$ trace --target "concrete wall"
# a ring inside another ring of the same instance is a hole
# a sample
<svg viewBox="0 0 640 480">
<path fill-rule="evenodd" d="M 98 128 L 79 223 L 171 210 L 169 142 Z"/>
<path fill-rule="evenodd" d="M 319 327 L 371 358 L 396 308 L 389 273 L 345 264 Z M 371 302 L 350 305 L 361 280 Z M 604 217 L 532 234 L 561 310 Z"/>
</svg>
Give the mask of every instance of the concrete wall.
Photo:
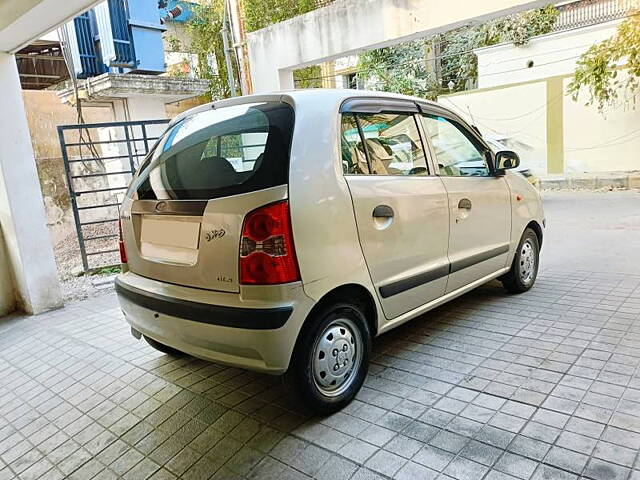
<svg viewBox="0 0 640 480">
<path fill-rule="evenodd" d="M 525 46 L 517 46 L 513 44 L 505 44 L 482 48 L 475 50 L 478 60 L 478 88 L 484 88 L 517 83 L 526 81 L 539 80 L 555 76 L 568 75 L 574 71 L 578 57 L 594 44 L 611 37 L 622 20 L 613 21 L 567 31 L 540 36 L 532 39 Z"/>
<path fill-rule="evenodd" d="M 640 171 L 640 104 L 626 104 L 621 100 L 615 107 L 607 107 L 602 113 L 598 112 L 596 107 L 584 107 L 588 96 L 584 93 L 576 103 L 568 96 L 563 97 L 564 119 L 564 141 L 566 172 L 633 171 Z M 564 82 L 564 89 L 570 81 L 568 77 Z M 621 98 L 625 97 L 621 92 Z"/>
<path fill-rule="evenodd" d="M 9 261 L 5 247 L 4 239 L 2 234 L 2 230 L 0 228 L 0 317 L 9 313 L 15 309 L 15 290 Z"/>
<path fill-rule="evenodd" d="M 166 110 L 167 118 L 172 118 L 181 113 L 189 109 L 203 104 L 207 102 L 206 98 L 200 97 L 194 97 L 189 99 L 183 100 L 166 105 Z"/>
<path fill-rule="evenodd" d="M 31 141 L 35 155 L 40 185 L 44 199 L 47 222 L 52 238 L 52 243 L 56 245 L 70 235 L 75 235 L 75 229 L 70 200 L 66 183 L 64 167 L 57 130 L 57 125 L 72 124 L 77 123 L 77 114 L 76 109 L 61 102 L 55 91 L 47 90 L 26 90 L 22 92 L 31 136 Z M 84 107 L 83 115 L 86 122 L 104 122 L 113 121 L 113 113 L 109 105 L 101 107 Z"/>
<path fill-rule="evenodd" d="M 23 90 L 22 93 L 34 150 L 37 159 L 52 158 L 60 157 L 61 155 L 58 137 L 56 129 L 58 125 L 78 123 L 76 109 L 61 102 L 56 92 L 52 90 Z M 113 114 L 109 105 L 99 107 L 85 107 L 82 112 L 86 121 L 91 123 L 113 121 Z"/>
<path fill-rule="evenodd" d="M 62 301 L 50 236 L 46 226 L 46 216 L 34 158 L 21 90 L 19 77 L 14 56 L 0 52 L 0 89 L 3 93 L 0 97 L 0 127 L 3 142 L 0 151 L 0 225 L 2 229 L 6 250 L 16 289 L 17 306 L 28 313 L 37 313 L 60 306 Z"/>
<path fill-rule="evenodd" d="M 524 165 L 539 174 L 623 171 L 640 170 L 640 135 L 637 130 L 640 123 L 640 109 L 622 103 L 601 113 L 593 106 L 585 107 L 586 95 L 575 102 L 564 93 L 571 77 L 555 77 L 551 79 L 507 86 L 481 89 L 440 97 L 439 102 L 457 112 L 480 129 L 484 135 L 497 138 L 520 154 Z M 560 150 L 558 160 L 561 164 L 558 172 L 548 167 L 555 148 Z M 559 81 L 558 91 L 549 95 L 549 86 Z"/>
<path fill-rule="evenodd" d="M 443 31 L 463 25 L 471 21 L 479 23 L 499 16 L 546 5 L 549 1 L 513 0 L 453 1 L 449 0 L 338 0 L 328 6 L 248 34 L 247 39 L 253 87 L 255 92 L 294 88 L 292 70 L 370 49 L 382 47 Z"/>
<path fill-rule="evenodd" d="M 494 137 L 519 153 L 524 164 L 540 173 L 547 171 L 546 134 L 546 111 L 545 104 L 546 86 L 545 82 L 537 82 L 509 88 L 486 89 L 472 90 L 468 92 L 440 97 L 439 101 L 443 106 L 451 108 L 481 130 L 483 135 Z"/>
</svg>

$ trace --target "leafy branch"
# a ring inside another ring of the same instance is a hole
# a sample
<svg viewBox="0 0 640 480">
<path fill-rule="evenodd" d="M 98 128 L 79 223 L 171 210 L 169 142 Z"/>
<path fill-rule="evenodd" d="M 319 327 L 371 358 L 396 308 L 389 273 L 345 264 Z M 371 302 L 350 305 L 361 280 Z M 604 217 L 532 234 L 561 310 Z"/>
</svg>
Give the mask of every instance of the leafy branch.
<svg viewBox="0 0 640 480">
<path fill-rule="evenodd" d="M 198 4 L 194 4 L 192 8 L 192 17 L 187 24 L 187 32 L 190 38 L 190 50 L 198 57 L 198 63 L 196 71 L 198 78 L 208 79 L 210 86 L 209 92 L 205 96 L 210 100 L 230 97 L 230 90 L 227 80 L 227 70 L 224 58 L 224 50 L 221 32 L 223 26 L 224 6 L 224 0 L 203 0 Z M 233 76 L 237 79 L 237 73 L 234 68 Z"/>
<path fill-rule="evenodd" d="M 416 40 L 394 46 L 367 52 L 360 57 L 358 70 L 363 77 L 373 82 L 375 88 L 385 90 L 431 98 L 450 88 L 454 91 L 465 90 L 477 82 L 477 58 L 472 49 L 508 42 L 518 45 L 525 45 L 531 37 L 548 33 L 556 22 L 559 12 L 552 5 L 502 18 L 496 19 L 480 25 L 469 25 L 425 39 Z M 439 59 L 439 71 L 434 66 Z M 438 59 L 429 61 L 430 55 Z"/>
<path fill-rule="evenodd" d="M 245 22 L 245 27 L 248 33 L 308 12 L 318 8 L 318 4 L 316 0 L 243 0 L 243 11 Z"/>
<path fill-rule="evenodd" d="M 189 50 L 198 57 L 198 65 L 196 73 L 199 78 L 208 79 L 210 84 L 210 90 L 205 96 L 210 100 L 230 97 L 231 92 L 227 80 L 227 70 L 224 58 L 224 49 L 221 31 L 223 26 L 224 0 L 202 0 L 197 4 L 193 5 L 192 10 L 193 15 L 187 24 L 187 32 L 190 38 Z M 244 0 L 241 4 L 246 30 L 250 32 L 307 12 L 317 8 L 316 0 Z M 320 74 L 320 67 L 313 66 L 295 72 L 294 77 L 299 87 L 312 87 L 319 86 L 317 78 Z M 179 48 L 180 44 L 170 37 L 168 41 L 170 48 Z M 237 67 L 233 61 L 234 78 L 238 78 Z M 178 69 L 173 75 L 181 75 Z"/>
<path fill-rule="evenodd" d="M 632 102 L 635 108 L 635 99 L 640 89 L 640 13 L 636 10 L 633 15 L 622 22 L 618 27 L 616 34 L 608 39 L 592 46 L 579 58 L 573 78 L 566 89 L 574 101 L 578 100 L 581 91 L 586 90 L 590 96 L 585 105 L 596 105 L 601 112 L 605 106 L 614 106 L 621 93 L 624 97 L 624 103 Z"/>
</svg>

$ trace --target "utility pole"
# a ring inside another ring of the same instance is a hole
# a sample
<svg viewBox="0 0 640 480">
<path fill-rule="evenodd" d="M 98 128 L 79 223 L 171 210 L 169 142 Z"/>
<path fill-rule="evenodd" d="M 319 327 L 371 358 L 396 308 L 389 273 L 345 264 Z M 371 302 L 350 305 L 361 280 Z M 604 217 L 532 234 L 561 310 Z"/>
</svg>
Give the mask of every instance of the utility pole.
<svg viewBox="0 0 640 480">
<path fill-rule="evenodd" d="M 233 50 L 229 44 L 229 19 L 228 14 L 227 1 L 225 0 L 223 19 L 223 26 L 221 33 L 223 40 L 223 46 L 225 62 L 230 93 L 232 97 L 238 96 L 237 95 L 236 87 L 233 69 L 233 63 L 232 65 L 230 54 Z"/>
<path fill-rule="evenodd" d="M 225 0 L 225 6 L 228 1 L 228 8 L 231 24 L 233 42 L 233 46 L 236 56 L 238 65 L 242 95 L 246 95 L 252 93 L 252 87 L 247 50 L 246 35 L 242 13 L 241 4 L 241 0 Z"/>
</svg>

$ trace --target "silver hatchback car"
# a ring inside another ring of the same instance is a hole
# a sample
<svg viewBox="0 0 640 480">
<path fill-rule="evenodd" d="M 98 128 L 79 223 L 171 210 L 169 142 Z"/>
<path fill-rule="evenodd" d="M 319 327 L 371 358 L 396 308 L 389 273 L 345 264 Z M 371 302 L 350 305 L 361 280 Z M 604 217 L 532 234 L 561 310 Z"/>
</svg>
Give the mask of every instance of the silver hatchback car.
<svg viewBox="0 0 640 480">
<path fill-rule="evenodd" d="M 372 338 L 498 277 L 509 292 L 524 292 L 535 284 L 545 221 L 539 193 L 519 174 L 507 171 L 519 165 L 518 155 L 510 151 L 493 152 L 477 132 L 454 113 L 437 104 L 409 96 L 350 90 L 311 90 L 242 97 L 219 101 L 190 110 L 173 120 L 140 167 L 129 188 L 121 213 L 123 271 L 116 283 L 120 303 L 133 334 L 165 353 L 185 352 L 196 357 L 248 369 L 285 376 L 308 404 L 325 413 L 340 409 L 354 397 L 366 377 Z"/>
</svg>

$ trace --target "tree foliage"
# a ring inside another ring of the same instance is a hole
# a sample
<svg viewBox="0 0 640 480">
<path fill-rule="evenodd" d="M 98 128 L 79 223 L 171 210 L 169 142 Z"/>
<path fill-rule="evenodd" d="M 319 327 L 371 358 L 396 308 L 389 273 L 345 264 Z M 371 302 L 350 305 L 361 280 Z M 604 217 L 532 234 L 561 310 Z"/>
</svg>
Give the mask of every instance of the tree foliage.
<svg viewBox="0 0 640 480">
<path fill-rule="evenodd" d="M 268 27 L 268 26 L 308 12 L 318 8 L 317 0 L 243 0 L 243 10 L 245 21 L 245 28 L 249 32 Z M 321 72 L 319 66 L 312 66 L 294 71 L 294 82 L 297 88 L 317 88 L 321 86 Z"/>
<path fill-rule="evenodd" d="M 296 70 L 294 70 L 293 74 L 294 80 L 294 84 L 296 88 L 322 88 L 322 81 L 321 76 L 322 74 L 321 67 L 317 65 L 311 66 Z"/>
<path fill-rule="evenodd" d="M 198 56 L 198 66 L 196 74 L 200 78 L 208 79 L 210 83 L 210 89 L 206 96 L 210 100 L 230 97 L 230 93 L 221 32 L 223 26 L 224 0 L 202 0 L 192 7 L 192 16 L 187 25 L 187 31 L 190 41 L 189 50 Z M 241 3 L 246 30 L 250 32 L 307 12 L 317 8 L 316 0 L 245 0 Z M 314 87 L 319 85 L 320 67 L 313 66 L 295 72 L 294 77 L 299 87 Z M 237 82 L 238 74 L 235 59 L 232 54 L 233 75 Z M 168 39 L 169 45 L 173 48 L 173 39 Z M 173 74 L 180 75 L 179 69 Z"/>
<path fill-rule="evenodd" d="M 508 42 L 518 45 L 526 44 L 529 38 L 549 32 L 557 19 L 558 11 L 551 5 L 543 8 L 493 20 L 480 25 L 469 25 L 425 39 L 416 40 L 394 46 L 367 52 L 360 57 L 358 70 L 363 77 L 374 82 L 375 87 L 384 90 L 433 98 L 439 93 L 448 89 L 451 81 L 454 91 L 463 90 L 474 84 L 477 79 L 477 59 L 472 49 Z M 439 71 L 428 63 L 430 55 L 439 59 Z"/>
<path fill-rule="evenodd" d="M 221 31 L 223 27 L 224 5 L 224 0 L 203 0 L 198 4 L 193 5 L 192 10 L 193 15 L 187 24 L 187 32 L 190 38 L 190 50 L 198 56 L 197 78 L 209 79 L 210 89 L 206 96 L 210 100 L 226 98 L 231 94 L 227 78 L 227 70 L 224 58 L 223 41 Z M 237 78 L 237 72 L 234 68 L 234 78 Z"/>
<path fill-rule="evenodd" d="M 615 105 L 620 95 L 624 96 L 624 103 L 631 103 L 635 108 L 635 98 L 640 90 L 640 12 L 636 12 L 620 24 L 615 35 L 610 38 L 592 46 L 580 57 L 572 80 L 568 86 L 568 91 L 577 102 L 581 90 L 586 90 L 589 95 L 586 105 L 595 104 L 601 112 L 606 105 Z"/>
<path fill-rule="evenodd" d="M 433 93 L 439 88 L 435 77 L 428 67 L 425 57 L 432 47 L 429 40 L 421 39 L 367 52 L 360 56 L 357 68 L 358 72 L 365 80 L 369 79 L 375 82 L 375 88 L 382 90 L 431 98 Z"/>
<path fill-rule="evenodd" d="M 318 7 L 316 0 L 243 0 L 243 11 L 245 22 L 245 28 L 249 32 L 264 28 L 268 26 L 311 11 Z"/>
</svg>

